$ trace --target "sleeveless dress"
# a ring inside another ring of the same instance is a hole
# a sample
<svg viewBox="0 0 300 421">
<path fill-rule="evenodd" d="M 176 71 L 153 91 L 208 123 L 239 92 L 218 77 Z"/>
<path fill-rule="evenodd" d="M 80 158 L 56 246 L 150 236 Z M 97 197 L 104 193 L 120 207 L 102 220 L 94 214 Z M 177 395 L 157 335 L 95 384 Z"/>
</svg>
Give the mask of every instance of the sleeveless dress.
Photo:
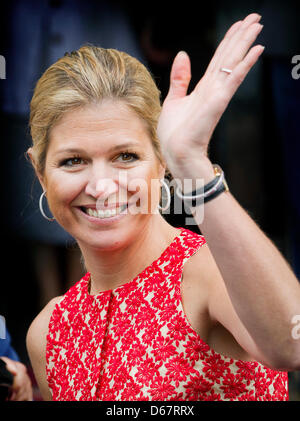
<svg viewBox="0 0 300 421">
<path fill-rule="evenodd" d="M 183 266 L 188 259 L 206 242 L 204 237 L 184 228 L 180 228 L 180 233 L 155 261 L 132 280 L 114 289 L 101 292 L 93 296 L 89 294 L 89 284 L 90 274 L 88 273 L 68 291 L 56 305 L 50 320 L 47 338 L 46 358 L 47 362 L 46 368 L 48 383 L 54 400 L 103 401 L 210 401 L 288 400 L 288 373 L 270 369 L 257 362 L 250 362 L 234 359 L 215 352 L 192 328 L 183 310 L 180 291 Z"/>
</svg>

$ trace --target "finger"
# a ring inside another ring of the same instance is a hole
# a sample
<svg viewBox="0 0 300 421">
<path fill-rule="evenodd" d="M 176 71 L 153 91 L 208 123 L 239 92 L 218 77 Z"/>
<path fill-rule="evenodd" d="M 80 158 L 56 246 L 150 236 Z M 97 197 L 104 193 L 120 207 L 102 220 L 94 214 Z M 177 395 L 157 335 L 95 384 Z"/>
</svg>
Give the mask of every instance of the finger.
<svg viewBox="0 0 300 421">
<path fill-rule="evenodd" d="M 221 55 L 224 48 L 225 48 L 231 37 L 238 29 L 242 23 L 242 21 L 237 21 L 231 26 L 225 35 L 225 36 L 217 48 L 213 57 L 209 64 L 208 69 L 207 67 L 207 72 L 212 72 L 214 69 L 216 64 L 219 60 L 220 55 Z"/>
<path fill-rule="evenodd" d="M 263 26 L 258 21 L 260 20 L 261 16 L 257 14 L 253 14 L 248 16 L 242 23 L 240 27 L 234 34 L 230 39 L 226 46 L 219 57 L 219 61 L 217 64 L 218 70 L 222 67 L 228 67 L 236 65 L 239 61 L 243 59 L 246 53 L 258 35 L 261 30 Z"/>
<path fill-rule="evenodd" d="M 233 96 L 236 91 L 243 81 L 248 73 L 257 61 L 260 56 L 264 50 L 264 47 L 261 45 L 257 45 L 252 47 L 244 58 L 234 69 L 230 75 L 225 75 L 227 76 L 224 88 L 227 88 L 230 93 L 230 96 Z"/>
<path fill-rule="evenodd" d="M 33 394 L 31 385 L 29 386 L 28 387 L 28 388 L 26 396 L 26 400 L 31 401 L 33 400 Z"/>
<path fill-rule="evenodd" d="M 27 394 L 26 390 L 21 390 L 16 394 L 15 399 L 17 401 L 25 401 L 29 400 L 27 398 L 28 394 Z"/>
<path fill-rule="evenodd" d="M 17 401 L 23 401 L 32 400 L 32 391 L 31 384 L 26 383 L 22 383 L 24 384 L 17 386 L 19 387 L 14 388 L 11 396 L 10 400 Z"/>
<path fill-rule="evenodd" d="M 16 399 L 16 393 L 13 391 L 12 391 L 10 396 L 9 399 L 11 401 L 15 401 Z"/>
<path fill-rule="evenodd" d="M 191 78 L 191 69 L 190 60 L 188 55 L 185 51 L 180 51 L 175 58 L 172 66 L 170 78 L 170 86 L 168 94 L 165 100 L 170 100 L 183 97 L 186 95 L 187 91 Z"/>
<path fill-rule="evenodd" d="M 17 391 L 13 391 L 13 392 L 10 399 L 12 401 L 18 401 L 19 399 L 19 392 Z"/>
<path fill-rule="evenodd" d="M 261 16 L 255 13 L 246 16 L 241 22 L 241 20 L 235 23 L 230 27 L 222 41 L 219 45 L 209 66 L 207 70 L 211 72 L 217 69 L 218 71 L 220 68 L 220 63 L 222 63 L 224 56 L 230 54 L 232 44 L 234 44 L 248 27 L 253 23 L 258 22 L 261 18 Z"/>
<path fill-rule="evenodd" d="M 235 46 L 233 46 L 232 50 L 230 55 L 224 58 L 224 62 L 219 64 L 220 66 L 231 69 L 234 69 L 244 58 L 250 47 L 254 42 L 264 26 L 258 23 L 254 23 L 248 28 L 239 41 L 237 41 Z M 226 77 L 226 74 L 221 72 L 223 75 L 223 77 Z"/>
</svg>

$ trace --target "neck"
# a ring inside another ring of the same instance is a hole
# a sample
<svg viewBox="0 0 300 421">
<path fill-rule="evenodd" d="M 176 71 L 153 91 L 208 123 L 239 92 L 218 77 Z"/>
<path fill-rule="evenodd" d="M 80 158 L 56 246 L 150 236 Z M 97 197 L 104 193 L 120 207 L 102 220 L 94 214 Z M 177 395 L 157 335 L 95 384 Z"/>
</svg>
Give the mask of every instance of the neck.
<svg viewBox="0 0 300 421">
<path fill-rule="evenodd" d="M 153 218 L 138 232 L 133 233 L 132 237 L 117 249 L 113 250 L 99 250 L 79 243 L 84 259 L 86 267 L 91 276 L 90 293 L 93 295 L 105 290 L 114 289 L 132 280 L 148 266 L 158 258 L 179 233 L 178 229 L 173 227 L 168 223 L 164 219 L 160 214 L 157 218 Z"/>
</svg>

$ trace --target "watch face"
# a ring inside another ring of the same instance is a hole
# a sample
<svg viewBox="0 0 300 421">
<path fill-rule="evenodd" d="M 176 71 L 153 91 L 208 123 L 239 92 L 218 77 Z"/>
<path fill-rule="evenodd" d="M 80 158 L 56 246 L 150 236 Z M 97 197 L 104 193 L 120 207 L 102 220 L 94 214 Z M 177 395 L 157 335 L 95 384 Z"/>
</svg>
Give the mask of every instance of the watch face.
<svg viewBox="0 0 300 421">
<path fill-rule="evenodd" d="M 221 168 L 218 164 L 213 164 L 214 168 L 215 175 L 217 176 L 221 175 L 222 171 L 223 172 Z"/>
</svg>

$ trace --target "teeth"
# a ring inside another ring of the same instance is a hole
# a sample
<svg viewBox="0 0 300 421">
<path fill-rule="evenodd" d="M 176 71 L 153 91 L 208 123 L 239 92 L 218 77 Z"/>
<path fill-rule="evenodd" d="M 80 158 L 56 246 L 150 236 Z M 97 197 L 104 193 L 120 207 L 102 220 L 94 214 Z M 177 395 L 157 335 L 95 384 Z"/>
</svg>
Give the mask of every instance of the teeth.
<svg viewBox="0 0 300 421">
<path fill-rule="evenodd" d="M 107 218 L 112 217 L 126 209 L 126 203 L 125 205 L 115 208 L 111 210 L 98 210 L 88 208 L 86 209 L 86 213 L 91 216 L 99 218 Z"/>
</svg>

